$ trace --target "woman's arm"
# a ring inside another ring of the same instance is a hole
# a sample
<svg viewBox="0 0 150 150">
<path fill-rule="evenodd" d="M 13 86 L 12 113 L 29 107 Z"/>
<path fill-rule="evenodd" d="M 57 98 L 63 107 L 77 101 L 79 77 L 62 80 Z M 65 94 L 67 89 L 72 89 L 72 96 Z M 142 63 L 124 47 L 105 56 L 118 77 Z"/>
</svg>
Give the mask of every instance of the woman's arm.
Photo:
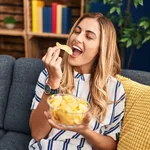
<svg viewBox="0 0 150 150">
<path fill-rule="evenodd" d="M 46 118 L 45 119 L 44 111 L 47 111 L 48 109 L 48 105 L 46 101 L 47 101 L 48 96 L 43 92 L 42 98 L 41 98 L 40 102 L 35 110 L 32 111 L 30 118 L 30 123 L 31 133 L 33 138 L 38 141 L 41 139 L 46 137 L 46 136 L 49 132 L 51 128 L 51 127 Z M 59 48 L 55 46 L 54 48 L 50 47 L 44 57 L 42 58 L 43 62 L 44 63 L 48 73 L 49 77 L 47 83 L 52 86 L 51 87 L 52 89 L 56 89 L 59 88 L 60 84 L 60 81 L 62 77 L 62 73 L 61 66 L 62 59 L 60 56 L 59 58 L 60 50 Z"/>
<path fill-rule="evenodd" d="M 50 125 L 45 117 L 44 112 L 44 111 L 48 110 L 48 106 L 46 101 L 47 99 L 47 95 L 44 93 L 40 102 L 35 110 L 32 110 L 32 112 L 30 118 L 30 124 L 31 134 L 33 138 L 37 141 L 38 141 L 46 136 L 50 130 L 51 129 Z"/>
<path fill-rule="evenodd" d="M 79 125 L 78 126 L 74 128 L 64 127 L 60 126 L 54 122 L 51 115 L 47 112 L 45 112 L 45 115 L 48 120 L 49 124 L 50 122 L 51 127 L 56 128 L 60 130 L 68 130 L 76 132 L 82 135 L 87 141 L 94 149 L 95 150 L 115 150 L 117 146 L 117 142 L 112 138 L 109 136 L 102 135 L 97 133 L 89 128 L 89 122 L 91 119 L 90 120 L 91 116 L 90 112 L 89 115 L 88 113 L 84 120 L 83 124 Z"/>
<path fill-rule="evenodd" d="M 80 134 L 82 135 L 86 138 L 87 142 L 95 149 L 93 150 L 115 150 L 117 146 L 117 142 L 112 138 L 108 136 L 106 136 L 96 133 L 96 132 L 89 129 L 87 129 L 87 130 Z"/>
</svg>

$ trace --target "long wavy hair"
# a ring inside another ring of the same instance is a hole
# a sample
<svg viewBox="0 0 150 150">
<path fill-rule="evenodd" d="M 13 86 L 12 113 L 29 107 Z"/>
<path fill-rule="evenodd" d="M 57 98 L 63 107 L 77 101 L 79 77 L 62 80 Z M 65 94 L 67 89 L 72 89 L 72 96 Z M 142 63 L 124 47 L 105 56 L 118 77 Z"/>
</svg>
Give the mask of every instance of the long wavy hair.
<svg viewBox="0 0 150 150">
<path fill-rule="evenodd" d="M 96 19 L 99 24 L 100 29 L 99 54 L 92 67 L 93 68 L 93 72 L 91 72 L 90 87 L 90 91 L 92 96 L 91 99 L 91 108 L 92 114 L 96 117 L 99 122 L 103 121 L 106 115 L 108 102 L 107 87 L 106 89 L 107 82 L 110 76 L 114 76 L 119 73 L 120 73 L 120 58 L 118 52 L 117 44 L 116 39 L 116 32 L 114 27 L 111 21 L 104 16 L 103 14 L 99 13 L 87 13 L 89 14 L 85 14 L 79 18 L 73 26 L 69 35 L 68 42 L 67 40 L 67 45 L 68 45 L 70 38 L 73 33 L 75 28 L 83 19 L 88 18 L 92 18 Z M 64 52 L 63 62 L 62 66 L 64 71 L 63 70 L 63 75 L 60 88 L 63 92 L 72 93 L 74 89 L 74 73 L 73 68 L 72 66 L 68 64 L 68 54 Z"/>
</svg>

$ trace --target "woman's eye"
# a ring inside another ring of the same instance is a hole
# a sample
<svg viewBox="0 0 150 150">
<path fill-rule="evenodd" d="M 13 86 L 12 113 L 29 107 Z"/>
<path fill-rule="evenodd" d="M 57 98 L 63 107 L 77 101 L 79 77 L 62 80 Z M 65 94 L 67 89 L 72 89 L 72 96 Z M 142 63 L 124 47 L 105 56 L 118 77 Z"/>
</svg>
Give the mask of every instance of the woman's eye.
<svg viewBox="0 0 150 150">
<path fill-rule="evenodd" d="M 87 39 L 91 40 L 93 39 L 89 36 L 86 36 Z"/>
<path fill-rule="evenodd" d="M 81 32 L 76 30 L 74 32 L 75 34 L 79 34 Z"/>
</svg>

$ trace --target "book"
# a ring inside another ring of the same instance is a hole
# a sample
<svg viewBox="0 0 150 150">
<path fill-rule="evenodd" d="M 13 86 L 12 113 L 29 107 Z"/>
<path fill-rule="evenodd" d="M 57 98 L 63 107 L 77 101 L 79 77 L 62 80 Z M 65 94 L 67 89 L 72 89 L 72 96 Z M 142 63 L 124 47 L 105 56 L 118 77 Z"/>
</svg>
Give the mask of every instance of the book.
<svg viewBox="0 0 150 150">
<path fill-rule="evenodd" d="M 38 31 L 39 33 L 43 32 L 43 13 L 44 1 L 40 0 L 41 1 L 38 0 L 37 6 L 38 8 L 37 7 L 38 11 L 38 15 L 37 13 L 38 17 Z"/>
<path fill-rule="evenodd" d="M 38 31 L 40 34 L 43 30 L 43 20 L 42 7 L 38 7 Z"/>
<path fill-rule="evenodd" d="M 32 0 L 32 32 L 38 32 L 38 17 L 37 13 L 38 15 L 38 9 L 37 11 L 38 6 L 37 8 L 38 2 L 37 0 Z"/>
<path fill-rule="evenodd" d="M 43 0 L 37 0 L 37 6 L 40 7 L 44 7 L 44 3 L 45 4 Z"/>
<path fill-rule="evenodd" d="M 62 32 L 62 8 L 66 7 L 66 5 L 64 5 L 58 4 L 57 7 L 57 14 L 56 21 L 57 19 L 56 24 L 56 33 L 61 34 Z"/>
<path fill-rule="evenodd" d="M 57 16 L 57 7 L 58 3 L 54 2 L 52 2 L 52 33 L 56 33 L 56 29 L 57 19 L 56 20 Z"/>
<path fill-rule="evenodd" d="M 62 8 L 62 33 L 67 34 L 69 33 L 72 25 L 72 9 L 69 7 L 66 7 Z"/>
<path fill-rule="evenodd" d="M 44 6 L 46 7 L 43 7 L 43 32 L 50 32 L 48 33 L 52 32 L 52 7 L 48 6 Z"/>
</svg>

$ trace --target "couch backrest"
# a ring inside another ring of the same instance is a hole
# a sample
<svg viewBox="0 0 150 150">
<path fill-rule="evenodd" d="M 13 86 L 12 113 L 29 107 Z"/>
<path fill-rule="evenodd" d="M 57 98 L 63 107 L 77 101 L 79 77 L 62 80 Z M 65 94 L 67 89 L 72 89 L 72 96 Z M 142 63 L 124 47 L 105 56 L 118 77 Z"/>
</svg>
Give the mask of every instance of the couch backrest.
<svg viewBox="0 0 150 150">
<path fill-rule="evenodd" d="M 21 132 L 25 133 L 30 134 L 29 121 L 29 117 L 31 112 L 30 108 L 33 96 L 34 96 L 34 91 L 38 77 L 41 71 L 44 67 L 44 65 L 41 60 L 42 59 L 28 58 L 20 58 L 15 61 L 15 62 L 13 71 L 12 82 L 8 99 L 8 106 L 7 106 L 5 118 L 4 123 L 4 129 L 14 131 Z"/>
<path fill-rule="evenodd" d="M 44 67 L 44 65 L 41 60 L 42 59 L 28 58 L 22 58 L 15 60 L 13 57 L 4 55 L 0 55 L 0 108 L 0 127 L 1 129 L 4 125 L 4 129 L 14 131 L 30 134 L 29 121 L 29 117 L 31 112 L 30 108 L 33 96 L 34 96 L 34 91 L 38 77 L 41 71 Z M 144 84 L 150 85 L 150 73 L 148 72 L 138 71 L 126 70 L 122 70 L 122 75 L 131 78 L 131 79 Z M 7 102 L 7 98 L 8 100 L 8 105 Z M 4 123 L 3 125 L 3 121 L 4 119 Z M 6 110 L 6 115 L 5 113 Z"/>
<path fill-rule="evenodd" d="M 13 57 L 5 55 L 0 55 L 0 128 L 3 128 L 4 122 L 3 124 L 6 109 L 8 96 L 9 91 L 11 82 L 12 72 L 15 60 Z"/>
<path fill-rule="evenodd" d="M 146 85 L 150 85 L 150 72 L 135 70 L 133 70 L 123 69 L 121 73 L 121 75 L 122 75 L 131 79 L 132 80 L 133 80 Z"/>
</svg>

